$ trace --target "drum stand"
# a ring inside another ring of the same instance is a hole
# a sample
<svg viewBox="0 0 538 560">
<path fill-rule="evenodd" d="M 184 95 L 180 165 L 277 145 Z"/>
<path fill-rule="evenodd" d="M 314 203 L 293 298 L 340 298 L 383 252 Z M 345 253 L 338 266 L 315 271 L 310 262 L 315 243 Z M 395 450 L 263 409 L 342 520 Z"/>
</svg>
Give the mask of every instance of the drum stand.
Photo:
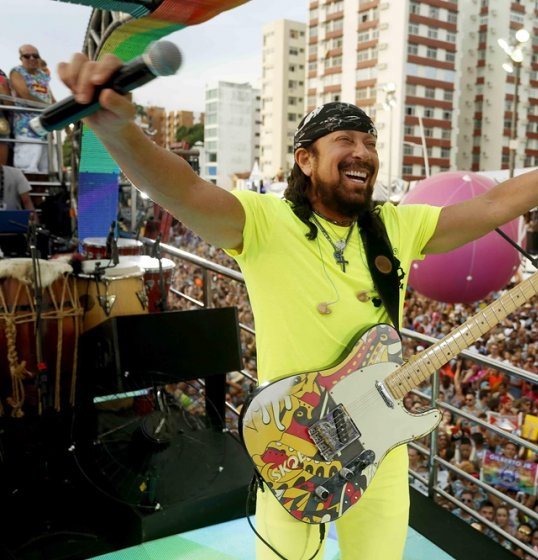
<svg viewBox="0 0 538 560">
<path fill-rule="evenodd" d="M 167 300 L 165 292 L 165 281 L 163 272 L 162 261 L 162 257 L 160 247 L 160 243 L 162 235 L 163 234 L 159 233 L 152 247 L 151 252 L 151 257 L 158 259 L 159 275 L 159 283 L 160 299 L 156 302 L 156 306 L 158 307 L 160 311 L 167 311 Z"/>
<path fill-rule="evenodd" d="M 42 315 L 43 303 L 42 305 L 43 292 L 41 278 L 39 255 L 37 248 L 37 225 L 31 224 L 29 230 L 29 244 L 30 254 L 32 262 L 33 278 L 35 293 L 35 308 L 36 312 L 35 329 L 37 373 L 37 384 L 39 404 L 38 405 L 38 411 L 40 415 L 52 406 L 52 400 L 49 388 L 48 369 L 43 357 L 42 320 Z"/>
</svg>

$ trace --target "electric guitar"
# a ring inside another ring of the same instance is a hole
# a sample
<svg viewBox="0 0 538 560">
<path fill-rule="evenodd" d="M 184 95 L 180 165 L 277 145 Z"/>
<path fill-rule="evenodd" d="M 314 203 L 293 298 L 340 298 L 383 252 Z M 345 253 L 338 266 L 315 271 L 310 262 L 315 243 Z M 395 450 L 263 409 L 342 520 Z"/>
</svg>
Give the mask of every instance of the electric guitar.
<svg viewBox="0 0 538 560">
<path fill-rule="evenodd" d="M 396 330 L 388 324 L 376 325 L 355 338 L 339 361 L 323 370 L 291 375 L 260 386 L 245 404 L 240 419 L 240 434 L 258 473 L 283 507 L 296 519 L 311 524 L 331 522 L 339 518 L 363 496 L 387 452 L 397 446 L 427 435 L 440 423 L 441 413 L 436 407 L 416 414 L 409 413 L 402 404 L 404 396 L 519 307 L 538 292 L 538 271 L 502 296 L 441 340 L 403 363 L 400 338 Z"/>
</svg>

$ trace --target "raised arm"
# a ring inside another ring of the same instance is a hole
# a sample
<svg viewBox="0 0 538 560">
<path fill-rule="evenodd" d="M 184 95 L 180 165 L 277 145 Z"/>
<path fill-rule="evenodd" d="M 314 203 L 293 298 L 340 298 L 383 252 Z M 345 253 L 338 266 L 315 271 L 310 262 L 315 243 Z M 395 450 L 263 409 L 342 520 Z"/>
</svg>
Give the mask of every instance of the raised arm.
<svg viewBox="0 0 538 560">
<path fill-rule="evenodd" d="M 108 88 L 101 92 L 99 99 L 102 109 L 84 120 L 92 129 L 129 179 L 152 199 L 211 244 L 226 248 L 239 248 L 242 244 L 242 234 L 245 218 L 243 208 L 237 199 L 227 191 L 204 180 L 194 173 L 189 164 L 182 158 L 158 146 L 146 136 L 134 122 L 135 110 L 129 99 Z M 110 75 L 122 64 L 121 60 L 109 54 L 98 62 L 89 61 L 83 54 L 76 54 L 70 63 L 63 63 L 58 66 L 59 76 L 72 91 L 78 103 L 88 103 L 92 98 L 95 86 L 105 83 Z"/>
<path fill-rule="evenodd" d="M 522 215 L 538 205 L 538 171 L 532 171 L 500 183 L 485 193 L 460 203 L 444 207 L 441 212 L 436 230 L 425 249 L 425 253 L 439 253 L 449 251 L 478 238 Z"/>
</svg>

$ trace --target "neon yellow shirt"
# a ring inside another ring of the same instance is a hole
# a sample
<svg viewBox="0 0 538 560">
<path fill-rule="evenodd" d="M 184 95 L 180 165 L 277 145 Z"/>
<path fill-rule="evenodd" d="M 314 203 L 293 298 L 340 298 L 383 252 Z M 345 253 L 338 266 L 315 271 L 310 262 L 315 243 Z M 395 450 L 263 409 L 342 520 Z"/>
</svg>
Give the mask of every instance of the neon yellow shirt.
<svg viewBox="0 0 538 560">
<path fill-rule="evenodd" d="M 344 253 L 347 264 L 345 273 L 334 260 L 332 247 L 320 232 L 313 242 L 306 238 L 307 226 L 296 217 L 289 203 L 270 194 L 260 195 L 251 191 L 241 191 L 232 193 L 241 201 L 246 213 L 242 251 L 228 250 L 238 263 L 244 275 L 254 316 L 256 333 L 258 377 L 260 383 L 287 375 L 319 369 L 334 363 L 357 333 L 375 324 L 390 321 L 384 307 L 376 308 L 371 301 L 361 302 L 356 295 L 364 291 L 375 294 L 364 251 L 356 224 Z M 413 260 L 425 258 L 422 251 L 434 232 L 441 208 L 424 205 L 409 205 L 397 206 L 385 204 L 381 212 L 394 252 L 406 274 L 400 294 L 400 318 L 402 313 L 404 293 L 408 272 Z M 348 228 L 336 226 L 323 220 L 322 225 L 334 239 L 347 237 Z M 320 314 L 316 306 L 323 302 L 331 303 L 329 315 Z"/>
</svg>

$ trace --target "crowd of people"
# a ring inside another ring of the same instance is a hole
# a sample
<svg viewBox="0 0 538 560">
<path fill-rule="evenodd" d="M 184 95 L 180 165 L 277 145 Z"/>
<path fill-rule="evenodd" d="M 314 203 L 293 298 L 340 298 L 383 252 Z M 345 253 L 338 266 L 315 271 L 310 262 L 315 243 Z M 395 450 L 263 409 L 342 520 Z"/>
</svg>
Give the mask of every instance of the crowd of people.
<svg viewBox="0 0 538 560">
<path fill-rule="evenodd" d="M 531 557 L 509 540 L 499 535 L 471 513 L 473 511 L 524 543 L 538 549 L 538 532 L 536 490 L 534 479 L 531 488 L 518 487 L 517 479 L 494 485 L 497 490 L 535 512 L 534 516 L 527 516 L 495 494 L 484 491 L 473 479 L 488 480 L 484 473 L 486 452 L 492 453 L 499 462 L 509 467 L 519 462 L 528 466 L 531 474 L 538 459 L 529 449 L 463 416 L 444 410 L 442 420 L 437 430 L 438 455 L 470 476 L 466 479 L 441 466 L 437 480 L 442 489 L 463 503 L 469 510 L 457 507 L 447 499 L 439 498 L 439 502 L 459 517 L 512 551 L 521 558 Z M 439 370 L 440 380 L 439 399 L 468 414 L 536 443 L 536 434 L 522 429 L 526 421 L 538 415 L 538 385 L 513 374 L 509 374 L 469 358 L 453 360 Z M 538 373 L 538 326 L 535 321 L 538 313 L 536 296 L 491 330 L 487 336 L 479 338 L 469 350 L 479 358 L 486 357 L 534 374 Z M 404 327 L 437 338 L 442 338 L 478 312 L 479 308 L 495 299 L 499 294 L 490 294 L 488 301 L 471 304 L 449 304 L 432 301 L 410 290 L 407 300 Z M 420 394 L 409 394 L 404 405 L 410 410 L 428 405 L 432 387 L 426 382 L 420 389 Z M 427 458 L 417 447 L 409 446 L 409 455 L 412 471 L 423 474 L 427 472 Z M 404 341 L 407 355 L 418 353 L 424 349 L 421 343 L 408 338 Z M 421 480 L 411 477 L 411 484 L 425 491 Z"/>
<path fill-rule="evenodd" d="M 480 478 L 486 450 L 508 459 L 517 459 L 532 464 L 538 460 L 534 454 L 495 432 L 445 409 L 442 420 L 436 431 L 439 456 L 470 477 L 465 477 L 448 468 L 440 467 L 437 477 L 437 485 L 464 505 L 465 509 L 442 497 L 437 498 L 438 503 L 522 558 L 530 558 L 524 551 L 509 540 L 501 536 L 467 510 L 473 511 L 527 545 L 538 549 L 538 524 L 535 516 L 526 516 L 493 493 L 486 492 L 475 480 Z M 440 380 L 439 399 L 487 423 L 497 418 L 515 418 L 518 423 L 508 431 L 518 435 L 526 416 L 538 416 L 538 385 L 498 370 L 472 359 L 460 357 L 451 361 L 439 370 Z M 468 350 L 479 357 L 487 357 L 532 373 L 538 373 L 538 298 L 534 298 L 514 312 L 500 324 L 475 342 Z M 408 288 L 406 297 L 403 328 L 441 339 L 478 312 L 481 307 L 497 298 L 499 294 L 491 294 L 487 300 L 473 304 L 443 303 L 431 300 Z M 251 376 L 256 376 L 256 353 L 255 338 L 249 329 L 255 328 L 247 294 L 244 285 L 213 272 L 211 294 L 213 306 L 237 306 L 240 324 L 248 327 L 240 332 L 245 369 Z M 170 297 L 170 303 L 176 309 L 193 307 L 189 299 L 203 301 L 203 273 L 199 266 L 177 258 L 172 288 L 188 298 Z M 171 231 L 170 244 L 188 252 L 238 271 L 235 261 L 176 222 Z M 427 438 L 408 446 L 410 469 L 419 477 L 410 475 L 410 484 L 422 492 L 428 492 L 425 483 L 428 471 L 427 454 L 421 450 L 430 446 Z M 234 372 L 228 376 L 227 400 L 236 410 L 240 409 L 253 385 L 252 381 L 239 372 Z M 405 396 L 404 405 L 413 413 L 431 404 L 432 384 L 425 381 L 417 390 Z M 494 485 L 499 492 L 516 500 L 538 514 L 538 504 L 534 493 L 525 493 L 514 488 Z M 424 350 L 426 344 L 409 337 L 403 337 L 403 353 L 405 359 Z M 228 426 L 237 429 L 237 416 L 230 413 L 227 417 Z M 537 438 L 530 433 L 530 440 L 535 442 Z"/>
</svg>

